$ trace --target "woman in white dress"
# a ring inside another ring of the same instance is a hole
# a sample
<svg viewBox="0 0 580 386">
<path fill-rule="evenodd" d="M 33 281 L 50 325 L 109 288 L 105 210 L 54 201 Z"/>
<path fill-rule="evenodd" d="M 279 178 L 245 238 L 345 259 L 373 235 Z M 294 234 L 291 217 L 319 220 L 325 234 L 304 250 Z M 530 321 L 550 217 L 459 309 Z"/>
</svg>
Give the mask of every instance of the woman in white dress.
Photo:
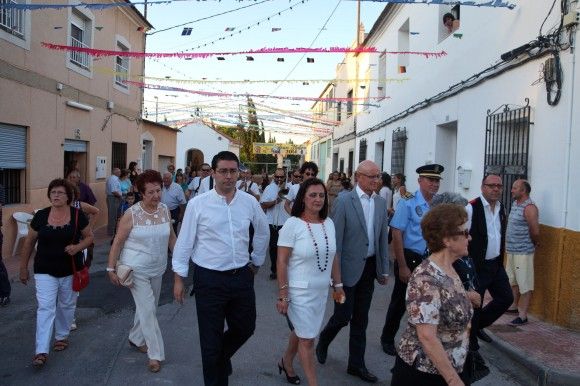
<svg viewBox="0 0 580 386">
<path fill-rule="evenodd" d="M 141 352 L 147 353 L 149 358 L 148 367 L 151 372 L 158 372 L 160 368 L 160 362 L 164 360 L 164 347 L 163 340 L 156 315 L 162 280 L 162 276 L 166 269 L 168 246 L 172 251 L 176 240 L 170 219 L 170 214 L 166 205 L 160 202 L 162 181 L 160 173 L 153 170 L 147 170 L 137 177 L 136 185 L 143 199 L 128 209 L 120 220 L 115 238 L 110 250 L 107 269 L 111 282 L 116 285 L 120 285 L 120 280 L 116 273 L 117 260 L 133 269 L 133 284 L 130 288 L 136 307 L 134 324 L 129 334 L 129 344 Z"/>
<path fill-rule="evenodd" d="M 309 386 L 317 386 L 314 356 L 314 341 L 322 326 L 331 278 L 334 285 L 334 295 L 336 301 L 344 301 L 344 292 L 342 288 L 339 260 L 335 258 L 336 250 L 335 228 L 332 220 L 328 217 L 328 198 L 325 185 L 320 179 L 312 178 L 302 183 L 295 200 L 290 218 L 286 221 L 279 234 L 277 264 L 277 275 L 279 287 L 279 295 L 276 306 L 278 311 L 287 316 L 291 331 L 287 348 L 278 365 L 279 373 L 284 372 L 288 383 L 299 384 L 300 379 L 293 370 L 293 360 L 298 352 Z"/>
</svg>

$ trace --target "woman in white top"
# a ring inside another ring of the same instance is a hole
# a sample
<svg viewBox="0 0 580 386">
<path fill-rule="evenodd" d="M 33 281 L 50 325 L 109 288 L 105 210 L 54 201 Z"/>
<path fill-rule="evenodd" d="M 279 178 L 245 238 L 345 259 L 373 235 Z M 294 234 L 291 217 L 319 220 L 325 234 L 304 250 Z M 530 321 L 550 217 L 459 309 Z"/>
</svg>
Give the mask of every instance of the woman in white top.
<svg viewBox="0 0 580 386">
<path fill-rule="evenodd" d="M 406 177 L 401 173 L 397 173 L 392 176 L 393 198 L 393 203 L 391 209 L 392 213 L 397 207 L 397 205 L 402 196 L 406 194 L 406 189 L 405 185 L 406 181 Z"/>
<path fill-rule="evenodd" d="M 121 285 L 115 270 L 118 259 L 121 264 L 130 266 L 133 270 L 133 284 L 130 288 L 136 307 L 136 313 L 133 327 L 129 334 L 129 344 L 143 353 L 147 353 L 149 358 L 148 367 L 151 372 L 158 372 L 160 368 L 160 362 L 164 360 L 164 345 L 156 315 L 162 280 L 162 276 L 166 269 L 168 246 L 172 251 L 176 240 L 170 219 L 170 214 L 166 205 L 160 202 L 162 181 L 160 173 L 153 170 L 147 170 L 137 177 L 136 184 L 139 191 L 142 196 L 142 201 L 130 207 L 120 219 L 117 232 L 110 250 L 107 269 L 111 282 L 116 285 Z"/>
<path fill-rule="evenodd" d="M 391 189 L 391 177 L 387 172 L 383 172 L 382 174 L 381 172 L 381 179 L 382 183 L 379 192 L 378 191 L 379 196 L 383 197 L 386 201 L 387 212 L 390 214 L 390 210 L 392 206 L 392 201 L 393 193 Z"/>
<path fill-rule="evenodd" d="M 331 277 L 334 284 L 334 294 L 336 301 L 343 301 L 344 297 L 341 280 L 340 263 L 335 257 L 336 251 L 335 229 L 332 220 L 328 217 L 328 198 L 325 185 L 320 179 L 312 178 L 302 183 L 295 200 L 290 218 L 286 221 L 279 234 L 277 264 L 277 275 L 279 287 L 279 295 L 276 307 L 279 312 L 287 316 L 291 331 L 287 348 L 282 358 L 278 364 L 279 372 L 284 371 L 288 383 L 299 384 L 301 379 L 294 373 L 293 360 L 298 352 L 309 386 L 317 386 L 314 356 L 314 340 L 319 333 L 322 325 Z"/>
</svg>

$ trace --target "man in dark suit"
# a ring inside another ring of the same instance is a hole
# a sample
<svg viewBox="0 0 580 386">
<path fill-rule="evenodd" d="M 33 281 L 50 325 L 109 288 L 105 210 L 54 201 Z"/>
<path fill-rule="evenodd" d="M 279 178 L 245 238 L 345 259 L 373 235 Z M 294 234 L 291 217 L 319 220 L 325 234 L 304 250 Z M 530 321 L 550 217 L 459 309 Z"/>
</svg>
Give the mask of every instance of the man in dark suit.
<svg viewBox="0 0 580 386">
<path fill-rule="evenodd" d="M 483 179 L 481 187 L 482 194 L 467 205 L 467 209 L 471 240 L 468 247 L 470 257 L 473 259 L 478 280 L 477 289 L 483 299 L 485 292 L 489 290 L 492 300 L 481 309 L 476 308 L 473 315 L 470 342 L 470 349 L 476 352 L 479 348 L 477 340 L 477 335 L 486 340 L 491 340 L 484 332 L 480 330 L 494 323 L 509 307 L 513 302 L 513 296 L 509 282 L 503 263 L 503 257 L 505 244 L 506 218 L 504 207 L 499 200 L 502 193 L 503 185 L 501 177 L 497 175 L 488 175 Z M 485 363 L 479 354 L 475 354 L 476 366 L 485 371 Z"/>
<path fill-rule="evenodd" d="M 368 323 L 368 314 L 374 290 L 374 279 L 382 285 L 387 283 L 389 268 L 387 235 L 387 220 L 386 201 L 375 193 L 381 178 L 380 170 L 376 164 L 368 160 L 360 163 L 356 171 L 357 185 L 352 191 L 338 196 L 333 206 L 331 217 L 334 222 L 336 231 L 337 256 L 341 262 L 341 272 L 343 283 L 336 283 L 335 288 L 343 285 L 346 299 L 343 304 L 335 303 L 334 313 L 321 333 L 316 350 L 317 359 L 323 365 L 326 361 L 328 347 L 339 331 L 350 323 L 349 355 L 347 373 L 358 377 L 367 382 L 376 383 L 378 378 L 366 369 L 364 358 L 366 346 L 366 330 Z"/>
</svg>

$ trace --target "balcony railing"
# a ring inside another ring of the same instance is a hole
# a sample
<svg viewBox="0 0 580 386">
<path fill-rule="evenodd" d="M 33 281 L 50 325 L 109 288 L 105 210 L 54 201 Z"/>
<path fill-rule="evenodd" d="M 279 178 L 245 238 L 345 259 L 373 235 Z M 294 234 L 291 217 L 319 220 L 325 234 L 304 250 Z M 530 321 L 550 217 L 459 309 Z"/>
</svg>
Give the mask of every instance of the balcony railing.
<svg viewBox="0 0 580 386">
<path fill-rule="evenodd" d="M 74 64 L 87 70 L 90 70 L 89 63 L 90 65 L 89 57 L 88 53 L 83 52 L 79 52 L 71 51 L 70 54 L 70 61 Z M 89 48 L 89 46 L 73 37 L 71 37 L 71 46 L 81 48 Z"/>
<path fill-rule="evenodd" d="M 4 30 L 20 38 L 24 38 L 24 21 L 25 15 L 24 10 L 16 9 L 10 9 L 0 8 L 0 29 Z M 14 0 L 0 0 L 0 4 L 15 4 L 18 3 Z"/>
<path fill-rule="evenodd" d="M 121 63 L 117 62 L 115 72 L 116 70 L 115 79 L 115 83 L 120 86 L 126 88 L 128 88 L 128 84 L 126 83 L 128 76 L 128 72 L 129 70 L 127 60 L 122 60 Z"/>
</svg>

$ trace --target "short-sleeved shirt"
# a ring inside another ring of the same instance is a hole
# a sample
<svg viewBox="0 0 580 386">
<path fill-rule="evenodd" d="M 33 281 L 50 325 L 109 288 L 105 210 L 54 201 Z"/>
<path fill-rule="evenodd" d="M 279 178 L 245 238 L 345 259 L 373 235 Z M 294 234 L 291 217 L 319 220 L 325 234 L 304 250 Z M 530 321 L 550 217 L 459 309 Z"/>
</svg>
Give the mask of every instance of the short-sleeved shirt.
<svg viewBox="0 0 580 386">
<path fill-rule="evenodd" d="M 467 355 L 469 342 L 469 328 L 473 310 L 471 303 L 459 278 L 450 277 L 430 259 L 426 259 L 413 271 L 408 284 L 406 298 L 408 316 L 408 324 L 401 338 L 398 348 L 398 354 L 401 359 L 419 371 L 435 374 L 439 373 L 425 352 L 417 334 L 416 325 L 421 324 L 437 325 L 437 337 L 440 341 L 451 363 L 457 372 L 461 372 Z"/>
<path fill-rule="evenodd" d="M 86 228 L 89 223 L 87 218 L 82 211 L 79 210 L 78 217 L 78 225 L 75 236 L 75 214 L 76 208 L 70 207 L 70 212 L 71 220 L 67 225 L 54 227 L 48 224 L 48 218 L 51 208 L 50 207 L 39 210 L 34 216 L 30 225 L 32 229 L 38 233 L 38 244 L 34 262 L 34 274 L 48 274 L 55 277 L 65 277 L 73 274 L 71 257 L 65 251 L 65 247 L 72 243 L 77 244 L 80 239 L 82 230 Z M 77 268 L 80 268 L 83 256 L 83 252 L 79 252 L 75 257 L 76 264 Z M 73 243 L 73 235 L 75 239 Z"/>
<path fill-rule="evenodd" d="M 113 195 L 113 192 L 118 192 L 120 195 L 121 193 L 120 178 L 115 175 L 111 175 L 108 179 L 106 183 L 106 194 L 109 196 Z"/>
<path fill-rule="evenodd" d="M 282 226 L 290 216 L 286 211 L 284 207 L 284 200 L 267 209 L 266 210 L 266 215 L 269 224 L 277 226 Z M 279 188 L 273 181 L 266 187 L 260 200 L 261 203 L 274 201 L 278 198 Z"/>
<path fill-rule="evenodd" d="M 423 238 L 420 224 L 423 216 L 431 209 L 418 189 L 414 196 L 409 198 L 402 198 L 397 205 L 394 216 L 389 225 L 403 232 L 403 244 L 404 248 L 409 249 L 419 254 L 424 255 L 426 248 L 426 243 Z"/>
<path fill-rule="evenodd" d="M 161 201 L 167 206 L 170 211 L 177 208 L 181 205 L 185 205 L 187 202 L 183 190 L 179 184 L 172 182 L 169 187 L 162 185 L 162 194 Z"/>
</svg>

